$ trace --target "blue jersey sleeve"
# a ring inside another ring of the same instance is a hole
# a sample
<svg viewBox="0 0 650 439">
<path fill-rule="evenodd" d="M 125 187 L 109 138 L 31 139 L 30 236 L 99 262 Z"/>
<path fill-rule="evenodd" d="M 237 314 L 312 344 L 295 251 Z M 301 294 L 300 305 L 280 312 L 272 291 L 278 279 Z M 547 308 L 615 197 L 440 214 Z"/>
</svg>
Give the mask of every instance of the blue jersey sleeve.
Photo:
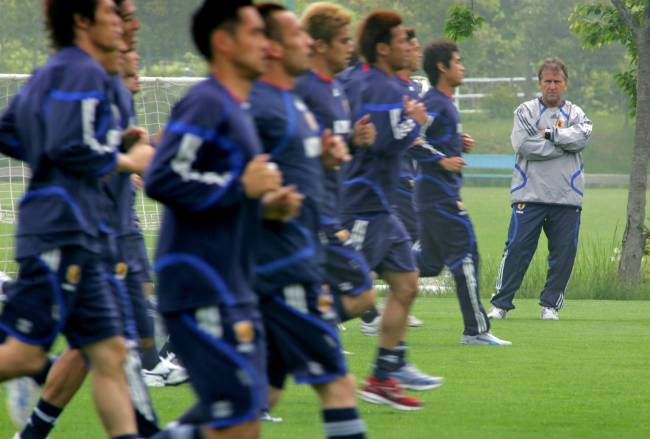
<svg viewBox="0 0 650 439">
<path fill-rule="evenodd" d="M 241 148 L 228 136 L 229 114 L 231 108 L 222 101 L 190 94 L 177 104 L 165 129 L 164 135 L 145 177 L 145 191 L 151 197 L 170 207 L 197 212 L 213 208 L 223 208 L 241 201 L 245 195 L 240 180 L 246 161 Z"/>
<path fill-rule="evenodd" d="M 45 140 L 45 153 L 58 166 L 72 173 L 93 176 L 100 176 L 113 172 L 117 163 L 117 149 L 121 142 L 121 134 L 115 127 L 112 104 L 112 90 L 103 77 L 94 70 L 89 69 L 80 71 L 77 75 L 65 75 L 63 80 L 50 91 L 44 104 Z"/>
<path fill-rule="evenodd" d="M 16 130 L 15 119 L 15 113 L 18 100 L 21 96 L 18 94 L 13 99 L 8 107 L 0 119 L 0 153 L 15 159 L 24 160 L 24 151 L 18 138 Z"/>
</svg>

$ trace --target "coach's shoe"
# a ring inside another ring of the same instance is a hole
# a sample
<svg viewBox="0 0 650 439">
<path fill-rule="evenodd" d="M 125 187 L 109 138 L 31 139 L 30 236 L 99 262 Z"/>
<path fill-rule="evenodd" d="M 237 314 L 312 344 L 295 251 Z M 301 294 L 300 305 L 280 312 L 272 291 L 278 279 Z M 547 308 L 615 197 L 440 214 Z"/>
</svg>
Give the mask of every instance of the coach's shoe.
<svg viewBox="0 0 650 439">
<path fill-rule="evenodd" d="M 406 395 L 395 379 L 390 378 L 384 381 L 380 381 L 369 375 L 363 388 L 358 391 L 359 398 L 367 402 L 375 404 L 384 404 L 399 410 L 408 411 L 420 410 L 423 406 L 423 402 L 420 399 Z"/>
<path fill-rule="evenodd" d="M 444 379 L 443 377 L 431 376 L 424 373 L 410 363 L 406 363 L 405 365 L 396 371 L 391 373 L 389 376 L 398 382 L 400 387 L 406 389 L 418 391 L 423 391 L 433 389 L 442 386 Z"/>
<path fill-rule="evenodd" d="M 507 315 L 507 310 L 494 306 L 493 306 L 487 315 L 489 319 L 494 320 L 505 320 Z"/>
<path fill-rule="evenodd" d="M 379 330 L 381 321 L 381 315 L 377 315 L 371 322 L 365 322 L 362 320 L 360 320 L 360 330 L 363 335 L 368 336 L 376 336 L 379 334 Z"/>
<path fill-rule="evenodd" d="M 408 318 L 408 326 L 413 328 L 417 328 L 422 326 L 423 325 L 423 321 L 413 315 L 409 315 Z"/>
<path fill-rule="evenodd" d="M 554 308 L 548 307 L 542 307 L 541 312 L 541 319 L 544 320 L 559 320 L 558 310 Z"/>
<path fill-rule="evenodd" d="M 461 344 L 470 345 L 478 345 L 501 346 L 508 346 L 512 345 L 512 342 L 505 340 L 500 339 L 489 332 L 485 332 L 477 335 L 463 335 L 460 342 Z"/>
<path fill-rule="evenodd" d="M 29 377 L 21 377 L 5 382 L 7 406 L 10 417 L 16 427 L 21 430 L 27 422 L 40 396 L 40 389 L 36 381 Z"/>
</svg>

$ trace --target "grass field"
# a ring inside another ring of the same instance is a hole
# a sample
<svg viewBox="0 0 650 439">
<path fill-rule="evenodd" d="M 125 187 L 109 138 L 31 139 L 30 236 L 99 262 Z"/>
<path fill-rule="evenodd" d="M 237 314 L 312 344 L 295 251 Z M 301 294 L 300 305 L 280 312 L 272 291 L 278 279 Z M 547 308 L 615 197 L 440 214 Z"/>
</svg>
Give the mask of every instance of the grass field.
<svg viewBox="0 0 650 439">
<path fill-rule="evenodd" d="M 424 411 L 409 413 L 397 412 L 385 407 L 360 403 L 361 412 L 369 428 L 370 437 L 386 439 L 471 438 L 517 439 L 548 438 L 578 439 L 607 438 L 643 439 L 650 437 L 650 301 L 569 301 L 558 322 L 539 321 L 538 306 L 534 300 L 518 300 L 517 310 L 508 315 L 508 320 L 496 323 L 492 330 L 499 336 L 513 341 L 513 347 L 473 347 L 460 345 L 461 320 L 456 301 L 450 298 L 424 297 L 417 302 L 415 312 L 426 324 L 410 332 L 411 358 L 422 370 L 444 376 L 447 381 L 442 388 L 421 394 L 427 403 Z M 264 425 L 262 437 L 272 439 L 322 438 L 316 397 L 309 388 L 291 385 L 275 413 L 285 419 L 284 424 Z M 86 386 L 60 419 L 52 439 L 98 439 L 103 437 Z M 357 322 L 351 322 L 343 334 L 344 345 L 355 354 L 347 357 L 350 369 L 358 378 L 366 375 L 373 354 L 375 339 L 360 335 Z M 193 398 L 187 385 L 176 388 L 152 389 L 153 398 L 163 422 L 171 420 L 191 404 Z M 0 438 L 10 438 L 13 430 L 5 416 L 0 415 Z"/>
</svg>

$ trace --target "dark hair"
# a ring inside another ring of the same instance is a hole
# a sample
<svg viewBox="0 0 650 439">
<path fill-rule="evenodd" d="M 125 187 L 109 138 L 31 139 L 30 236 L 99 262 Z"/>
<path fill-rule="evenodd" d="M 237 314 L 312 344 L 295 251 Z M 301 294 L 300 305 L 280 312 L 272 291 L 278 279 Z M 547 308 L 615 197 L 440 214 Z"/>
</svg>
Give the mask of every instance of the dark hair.
<svg viewBox="0 0 650 439">
<path fill-rule="evenodd" d="M 405 29 L 406 31 L 406 35 L 407 41 L 410 41 L 416 38 L 417 38 L 416 32 L 414 28 L 410 28 L 410 27 Z"/>
<path fill-rule="evenodd" d="M 98 0 L 47 0 L 44 4 L 45 10 L 46 28 L 49 32 L 52 46 L 56 49 L 74 45 L 75 35 L 75 29 L 74 16 L 77 15 L 88 19 L 94 24 Z"/>
<path fill-rule="evenodd" d="M 402 24 L 402 17 L 396 12 L 388 10 L 379 10 L 369 14 L 360 25 L 359 32 L 359 40 L 358 44 L 360 52 L 368 63 L 375 63 L 377 60 L 377 55 L 376 48 L 377 44 L 382 43 L 390 44 L 392 36 L 392 30 Z"/>
<path fill-rule="evenodd" d="M 438 63 L 441 63 L 449 68 L 453 53 L 458 53 L 459 51 L 457 44 L 453 41 L 445 38 L 440 39 L 436 40 L 427 46 L 424 51 L 423 68 L 424 71 L 427 76 L 432 87 L 435 87 L 438 82 L 440 75 L 440 71 L 438 67 Z"/>
<path fill-rule="evenodd" d="M 282 31 L 281 27 L 273 17 L 275 13 L 286 11 L 287 8 L 279 4 L 267 2 L 258 4 L 256 6 L 258 12 L 264 21 L 265 25 L 265 32 L 267 37 L 272 40 L 280 42 L 282 41 Z"/>
<path fill-rule="evenodd" d="M 204 3 L 193 13 L 191 30 L 194 43 L 198 51 L 208 60 L 212 60 L 211 36 L 214 31 L 220 28 L 224 28 L 233 32 L 240 18 L 239 14 L 239 10 L 244 7 L 253 6 L 252 0 L 231 0 L 224 2 L 217 0 L 204 0 Z"/>
<path fill-rule="evenodd" d="M 545 59 L 539 69 L 538 74 L 538 80 L 542 81 L 541 80 L 543 70 L 548 70 L 556 72 L 562 72 L 566 81 L 569 79 L 568 73 L 568 69 L 566 65 L 560 58 L 556 57 L 551 57 Z"/>
</svg>

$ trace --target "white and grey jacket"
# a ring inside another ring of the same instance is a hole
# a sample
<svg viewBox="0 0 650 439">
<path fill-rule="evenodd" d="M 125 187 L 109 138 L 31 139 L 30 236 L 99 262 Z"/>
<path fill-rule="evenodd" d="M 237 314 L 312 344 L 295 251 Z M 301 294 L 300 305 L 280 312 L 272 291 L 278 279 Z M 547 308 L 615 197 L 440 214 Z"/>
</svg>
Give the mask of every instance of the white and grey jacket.
<svg viewBox="0 0 650 439">
<path fill-rule="evenodd" d="M 516 162 L 511 185 L 511 203 L 539 203 L 582 206 L 584 186 L 584 166 L 581 152 L 586 146 L 592 131 L 592 123 L 586 116 L 582 109 L 568 101 L 564 101 L 559 108 L 546 108 L 540 97 L 523 103 L 514 111 L 514 125 L 511 137 L 512 146 L 516 154 Z M 550 133 L 549 141 L 540 130 L 549 129 Z"/>
</svg>

